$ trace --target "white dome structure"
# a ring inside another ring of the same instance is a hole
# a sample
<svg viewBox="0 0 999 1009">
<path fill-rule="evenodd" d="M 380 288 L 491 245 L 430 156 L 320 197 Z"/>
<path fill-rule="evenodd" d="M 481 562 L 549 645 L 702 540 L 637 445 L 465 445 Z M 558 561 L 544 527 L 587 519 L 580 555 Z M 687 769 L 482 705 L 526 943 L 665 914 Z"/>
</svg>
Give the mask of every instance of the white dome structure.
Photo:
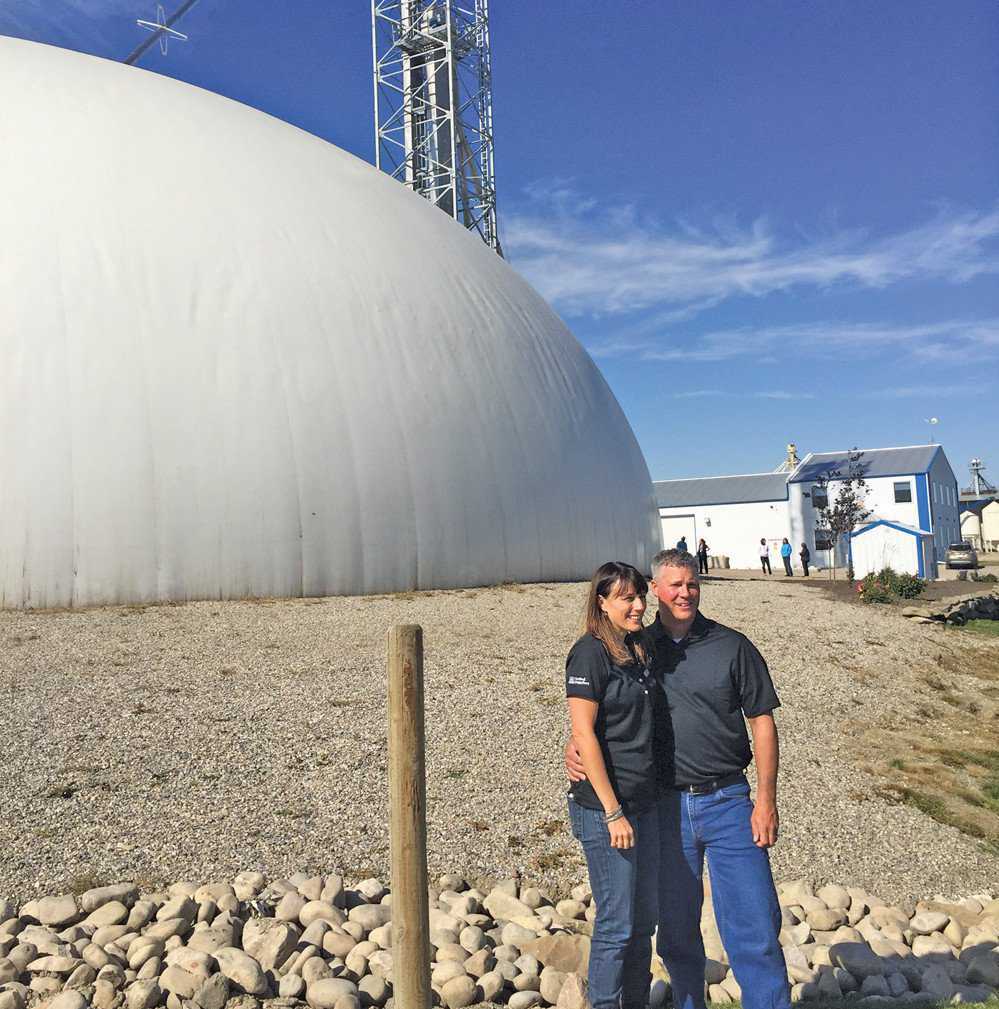
<svg viewBox="0 0 999 1009">
<path fill-rule="evenodd" d="M 659 544 L 658 518 L 647 466 L 626 419 L 593 362 L 542 299 L 476 237 L 375 169 L 320 139 L 233 101 L 149 72 L 43 45 L 0 38 L 0 509 L 0 607 L 42 607 L 189 599 L 348 594 L 588 577 L 596 564 L 613 558 L 646 567 Z"/>
</svg>

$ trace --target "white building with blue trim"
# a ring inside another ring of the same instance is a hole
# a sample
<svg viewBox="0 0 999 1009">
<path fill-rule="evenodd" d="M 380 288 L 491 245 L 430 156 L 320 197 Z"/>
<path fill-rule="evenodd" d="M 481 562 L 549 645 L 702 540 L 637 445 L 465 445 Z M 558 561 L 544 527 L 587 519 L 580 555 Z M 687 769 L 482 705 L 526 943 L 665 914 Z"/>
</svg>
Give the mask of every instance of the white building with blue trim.
<svg viewBox="0 0 999 1009">
<path fill-rule="evenodd" d="M 832 474 L 847 475 L 850 465 L 850 451 L 811 453 L 795 465 L 775 472 L 654 482 L 665 547 L 672 547 L 684 536 L 692 551 L 701 537 L 705 539 L 712 555 L 728 555 L 732 568 L 759 568 L 760 539 L 765 540 L 775 572 L 780 567 L 779 548 L 785 536 L 791 542 L 796 569 L 802 542 L 808 546 L 814 566 L 827 566 L 831 559 L 818 508 L 824 478 L 832 476 L 825 488 L 830 500 L 834 501 L 841 483 Z M 948 544 L 960 539 L 957 480 L 940 444 L 860 450 L 859 462 L 867 488 L 864 503 L 871 516 L 854 537 L 871 536 L 860 548 L 864 558 L 890 554 L 897 569 L 932 578 Z M 845 563 L 849 547 L 845 542 L 837 543 L 837 566 Z M 894 542 L 900 535 L 913 542 L 903 548 Z M 878 554 L 877 542 L 891 540 L 891 549 L 883 545 Z"/>
</svg>

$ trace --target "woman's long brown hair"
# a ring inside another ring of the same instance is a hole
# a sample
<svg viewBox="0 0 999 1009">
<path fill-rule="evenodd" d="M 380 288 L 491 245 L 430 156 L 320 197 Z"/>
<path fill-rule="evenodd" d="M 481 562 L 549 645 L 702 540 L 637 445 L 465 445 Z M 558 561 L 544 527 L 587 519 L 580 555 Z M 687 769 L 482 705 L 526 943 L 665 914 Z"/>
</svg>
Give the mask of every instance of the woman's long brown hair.
<svg viewBox="0 0 999 1009">
<path fill-rule="evenodd" d="M 646 635 L 644 631 L 627 635 L 623 644 L 613 629 L 609 619 L 599 606 L 600 597 L 606 599 L 629 589 L 644 597 L 648 591 L 648 583 L 644 576 L 633 566 L 622 562 L 607 562 L 600 566 L 592 577 L 585 606 L 583 625 L 583 633 L 588 633 L 600 640 L 614 662 L 621 665 L 631 664 L 634 658 L 627 646 L 629 642 L 640 661 L 647 662 Z"/>
</svg>

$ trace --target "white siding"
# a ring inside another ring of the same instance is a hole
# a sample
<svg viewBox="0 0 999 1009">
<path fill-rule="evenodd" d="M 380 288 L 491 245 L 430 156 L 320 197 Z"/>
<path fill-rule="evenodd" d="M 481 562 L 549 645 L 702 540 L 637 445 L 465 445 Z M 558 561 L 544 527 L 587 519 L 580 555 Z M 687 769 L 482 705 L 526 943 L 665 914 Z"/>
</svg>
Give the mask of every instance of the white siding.
<svg viewBox="0 0 999 1009">
<path fill-rule="evenodd" d="M 896 477 L 871 478 L 866 481 L 868 489 L 864 497 L 864 506 L 875 516 L 918 528 L 918 511 L 916 477 Z M 830 559 L 827 551 L 817 551 L 815 545 L 815 531 L 821 524 L 811 496 L 816 484 L 796 483 L 790 485 L 790 492 L 792 540 L 796 554 L 802 541 L 807 542 L 817 564 L 826 565 Z M 895 502 L 895 482 L 909 483 L 911 502 Z M 845 565 L 847 558 L 847 547 L 845 542 L 839 541 L 836 550 L 836 565 Z M 828 501 L 833 503 L 842 486 L 842 481 L 833 481 L 828 486 Z"/>
<path fill-rule="evenodd" d="M 677 512 L 664 515 L 660 512 L 660 516 L 663 549 L 674 549 L 682 537 L 686 536 L 687 548 L 692 554 L 695 550 L 698 537 L 694 514 L 690 511 L 684 512 L 677 510 Z"/>
<path fill-rule="evenodd" d="M 771 563 L 775 569 L 781 566 L 779 547 L 783 537 L 790 537 L 788 502 L 784 501 L 773 501 L 660 509 L 660 516 L 671 523 L 679 516 L 689 516 L 694 528 L 693 539 L 688 532 L 688 544 L 693 552 L 698 539 L 703 537 L 707 542 L 711 555 L 727 555 L 733 568 L 754 569 L 759 567 L 759 539 L 766 538 L 771 545 Z M 678 537 L 666 538 L 664 532 L 664 546 L 673 547 Z M 797 544 L 795 544 L 795 564 L 797 564 Z"/>
<path fill-rule="evenodd" d="M 865 498 L 865 506 L 875 516 L 919 528 L 918 499 L 917 475 L 902 475 L 874 478 L 866 480 L 869 489 Z M 908 484 L 911 502 L 895 502 L 895 484 Z"/>
</svg>

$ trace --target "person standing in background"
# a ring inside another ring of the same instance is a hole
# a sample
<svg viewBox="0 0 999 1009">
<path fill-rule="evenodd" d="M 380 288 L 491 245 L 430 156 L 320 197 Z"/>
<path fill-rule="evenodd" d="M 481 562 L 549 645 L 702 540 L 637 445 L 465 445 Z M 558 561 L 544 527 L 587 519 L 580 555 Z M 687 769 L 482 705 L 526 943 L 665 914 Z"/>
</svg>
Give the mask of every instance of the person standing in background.
<svg viewBox="0 0 999 1009">
<path fill-rule="evenodd" d="M 810 552 L 807 544 L 802 542 L 799 554 L 804 576 L 809 577 Z"/>
<path fill-rule="evenodd" d="M 702 537 L 698 543 L 697 549 L 698 569 L 698 574 L 707 574 L 708 570 L 708 558 L 709 548 L 705 541 Z"/>
<path fill-rule="evenodd" d="M 762 571 L 768 575 L 772 574 L 769 557 L 769 548 L 765 538 L 760 539 L 759 553 Z"/>
<path fill-rule="evenodd" d="M 792 550 L 789 540 L 785 537 L 783 540 L 780 550 L 781 557 L 784 565 L 785 573 L 787 577 L 793 576 L 793 571 L 791 562 Z"/>
<path fill-rule="evenodd" d="M 677 550 L 685 552 L 688 550 L 686 539 L 684 534 L 677 543 L 676 548 Z"/>
</svg>

